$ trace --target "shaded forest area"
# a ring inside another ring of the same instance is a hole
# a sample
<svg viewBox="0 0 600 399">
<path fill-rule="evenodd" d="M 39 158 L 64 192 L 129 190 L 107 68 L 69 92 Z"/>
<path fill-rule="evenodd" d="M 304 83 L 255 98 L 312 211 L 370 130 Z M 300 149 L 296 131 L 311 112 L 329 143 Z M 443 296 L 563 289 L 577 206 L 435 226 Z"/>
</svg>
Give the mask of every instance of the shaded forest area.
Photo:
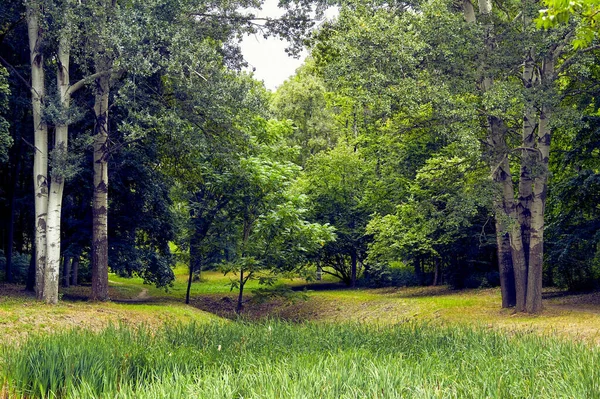
<svg viewBox="0 0 600 399">
<path fill-rule="evenodd" d="M 26 284 L 40 300 L 56 304 L 60 287 L 91 282 L 91 299 L 108 300 L 108 272 L 139 277 L 162 288 L 171 284 L 176 261 L 189 264 L 189 285 L 209 268 L 236 275 L 231 287 L 240 291 L 237 308 L 241 312 L 245 283 L 255 279 L 268 286 L 283 274 L 314 278 L 331 273 L 349 286 L 399 286 L 448 284 L 456 288 L 502 286 L 502 306 L 533 313 L 541 311 L 542 285 L 578 290 L 598 288 L 600 281 L 600 175 L 599 56 L 593 12 L 583 2 L 577 10 L 550 8 L 533 0 L 475 3 L 437 0 L 386 3 L 353 1 L 339 3 L 339 16 L 312 29 L 320 11 L 331 4 L 304 1 L 280 3 L 287 10 L 282 18 L 261 20 L 242 10 L 255 2 L 27 0 L 0 5 L 0 278 L 9 283 Z M 257 33 L 288 38 L 293 54 L 305 46 L 311 54 L 302 67 L 273 94 L 246 72 L 238 41 L 244 33 Z"/>
</svg>

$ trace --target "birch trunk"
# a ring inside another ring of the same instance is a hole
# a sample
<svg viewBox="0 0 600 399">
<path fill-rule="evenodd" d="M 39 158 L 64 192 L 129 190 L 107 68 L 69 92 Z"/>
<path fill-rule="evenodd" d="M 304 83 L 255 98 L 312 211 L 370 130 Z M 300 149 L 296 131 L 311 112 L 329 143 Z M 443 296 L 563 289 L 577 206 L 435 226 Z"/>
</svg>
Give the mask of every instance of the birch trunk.
<svg viewBox="0 0 600 399">
<path fill-rule="evenodd" d="M 44 298 L 46 302 L 54 304 L 58 302 L 58 298 L 61 246 L 61 216 L 63 196 L 65 182 L 64 171 L 54 169 L 51 183 L 48 202 L 47 237 L 47 262 L 44 283 Z M 69 40 L 67 36 L 63 35 L 60 40 L 58 51 L 57 80 L 57 86 L 61 108 L 63 112 L 69 108 L 70 102 L 70 95 L 69 88 L 70 84 L 69 69 L 70 55 Z M 54 154 L 62 159 L 67 152 L 68 146 L 68 124 L 64 115 L 56 125 L 55 134 Z"/>
<path fill-rule="evenodd" d="M 470 0 L 463 0 L 463 15 L 465 19 L 466 22 L 471 23 L 475 23 L 476 21 L 476 17 L 473 5 Z"/>
<path fill-rule="evenodd" d="M 34 134 L 34 157 L 33 176 L 35 203 L 35 290 L 37 300 L 44 299 L 44 276 L 46 268 L 46 258 L 47 244 L 46 231 L 48 204 L 48 178 L 47 174 L 48 160 L 48 131 L 46 123 L 42 117 L 42 108 L 45 94 L 44 57 L 41 51 L 43 32 L 40 25 L 41 5 L 35 0 L 26 2 L 29 46 L 30 54 L 32 107 Z"/>
<path fill-rule="evenodd" d="M 108 292 L 108 249 L 107 226 L 108 194 L 108 175 L 107 150 L 108 128 L 109 76 L 100 76 L 96 81 L 96 90 L 94 110 L 96 119 L 93 149 L 93 182 L 94 186 L 92 206 L 93 221 L 92 232 L 92 300 L 104 301 L 109 299 Z M 110 69 L 108 63 L 100 55 L 101 60 L 96 66 L 97 71 Z"/>
</svg>

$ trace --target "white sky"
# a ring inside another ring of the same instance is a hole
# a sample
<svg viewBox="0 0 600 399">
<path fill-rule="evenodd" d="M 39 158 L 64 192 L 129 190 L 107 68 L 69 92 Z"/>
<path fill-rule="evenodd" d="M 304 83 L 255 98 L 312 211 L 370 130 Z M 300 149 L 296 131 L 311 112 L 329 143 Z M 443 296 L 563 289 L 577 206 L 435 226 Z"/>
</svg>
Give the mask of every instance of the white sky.
<svg viewBox="0 0 600 399">
<path fill-rule="evenodd" d="M 267 89 L 274 90 L 287 79 L 294 74 L 296 69 L 301 65 L 308 54 L 305 50 L 302 52 L 299 59 L 296 59 L 287 55 L 284 50 L 288 46 L 288 42 L 272 37 L 265 39 L 260 33 L 255 35 L 248 35 L 242 40 L 241 47 L 244 57 L 250 66 L 250 70 L 255 69 L 254 75 L 255 79 L 263 81 Z M 279 17 L 283 12 L 277 6 L 278 0 L 266 0 L 261 10 L 253 12 L 260 17 Z M 337 14 L 337 10 L 333 9 L 326 12 L 326 18 L 332 18 Z"/>
</svg>

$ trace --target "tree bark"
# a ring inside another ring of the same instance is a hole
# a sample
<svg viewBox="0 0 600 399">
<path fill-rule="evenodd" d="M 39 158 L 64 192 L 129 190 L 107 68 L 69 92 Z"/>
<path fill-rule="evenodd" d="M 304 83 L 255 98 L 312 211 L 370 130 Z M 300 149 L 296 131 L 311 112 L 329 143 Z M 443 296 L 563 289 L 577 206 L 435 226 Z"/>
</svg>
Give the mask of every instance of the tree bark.
<svg viewBox="0 0 600 399">
<path fill-rule="evenodd" d="M 525 258 L 528 259 L 529 253 L 531 215 L 531 206 L 533 194 L 533 170 L 536 164 L 537 156 L 535 146 L 535 138 L 537 127 L 536 118 L 537 120 L 536 111 L 534 89 L 537 83 L 534 61 L 530 49 L 526 55 L 523 70 L 522 78 L 525 90 L 525 106 L 522 130 L 522 143 L 518 201 L 517 208 L 518 220 L 521 228 Z"/>
<path fill-rule="evenodd" d="M 517 219 L 513 182 L 508 157 L 508 147 L 506 141 L 506 127 L 503 121 L 497 117 L 486 114 L 488 136 L 486 140 L 491 154 L 490 158 L 491 176 L 498 188 L 498 192 L 494 201 L 494 205 L 497 240 L 497 254 L 501 284 L 502 302 L 502 307 L 516 306 L 517 310 L 524 310 L 525 305 L 526 259 L 524 254 L 520 224 L 516 223 Z M 489 56 L 494 51 L 493 24 L 491 20 L 492 4 L 491 0 L 478 0 L 479 12 L 482 18 L 484 26 L 484 35 L 485 51 Z M 492 88 L 494 81 L 488 65 L 483 61 L 481 67 L 483 73 L 479 85 L 481 90 L 484 94 Z M 469 8 L 463 4 L 463 12 L 468 22 L 475 22 L 475 18 L 469 17 Z"/>
<path fill-rule="evenodd" d="M 36 266 L 35 248 L 34 248 L 31 255 L 30 259 L 25 290 L 28 291 L 35 291 Z"/>
<path fill-rule="evenodd" d="M 471 23 L 475 23 L 476 21 L 476 17 L 473 5 L 470 0 L 463 0 L 463 15 L 465 19 L 466 22 Z"/>
<path fill-rule="evenodd" d="M 61 218 L 63 195 L 65 182 L 64 171 L 53 169 L 48 201 L 47 236 L 47 259 L 46 272 L 44 280 L 44 298 L 46 302 L 54 304 L 58 302 L 58 296 L 61 248 Z M 68 34 L 63 33 L 59 41 L 57 71 L 57 87 L 61 109 L 64 113 L 70 107 L 70 79 L 69 75 L 70 51 Z M 68 148 L 68 123 L 63 115 L 55 127 L 55 135 L 54 156 L 58 156 L 62 160 L 66 160 L 66 155 Z M 66 167 L 66 165 L 59 165 L 59 169 Z"/>
<path fill-rule="evenodd" d="M 236 309 L 236 314 L 240 314 L 243 309 L 243 291 L 245 283 L 244 276 L 244 272 L 242 269 L 240 272 L 239 291 L 237 304 Z"/>
<path fill-rule="evenodd" d="M 521 238 L 520 227 L 516 222 L 516 207 L 514 199 L 514 187 L 508 159 L 508 147 L 505 140 L 506 134 L 506 129 L 502 121 L 495 117 L 489 117 L 488 136 L 487 140 L 491 153 L 490 160 L 492 178 L 498 187 L 498 191 L 494 202 L 496 225 L 497 247 L 503 307 L 509 307 L 514 305 L 518 308 L 524 306 L 525 290 L 518 282 L 523 282 L 523 273 L 525 273 L 525 261 Z"/>
<path fill-rule="evenodd" d="M 357 278 L 357 254 L 354 252 L 352 252 L 351 257 L 351 284 L 352 288 L 356 288 Z"/>
<path fill-rule="evenodd" d="M 71 272 L 71 266 L 73 259 L 73 258 L 66 256 L 65 255 L 63 262 L 63 287 L 67 288 L 70 286 Z"/>
<path fill-rule="evenodd" d="M 497 232 L 496 237 L 498 250 L 497 250 L 500 278 L 502 304 L 502 308 L 508 308 L 516 306 L 516 297 L 514 271 L 512 261 L 512 256 L 509 233 L 506 231 L 506 227 L 498 218 L 496 221 L 496 228 Z"/>
<path fill-rule="evenodd" d="M 77 286 L 78 284 L 78 271 L 80 259 L 80 257 L 81 256 L 77 255 L 73 257 L 73 259 L 71 269 L 72 276 L 71 277 L 71 285 L 73 286 Z"/>
<path fill-rule="evenodd" d="M 11 177 L 11 188 L 9 196 L 9 214 L 7 230 L 6 255 L 5 275 L 7 283 L 13 283 L 12 263 L 14 244 L 15 216 L 17 207 L 16 206 L 16 201 L 18 186 L 18 181 L 21 170 L 21 160 L 22 146 L 20 129 L 15 129 L 15 148 L 13 165 L 14 165 L 13 173 Z"/>
<path fill-rule="evenodd" d="M 36 297 L 39 301 L 44 298 L 44 276 L 46 268 L 47 244 L 46 230 L 48 205 L 48 177 L 47 173 L 48 159 L 48 131 L 46 122 L 42 119 L 42 108 L 45 94 L 44 57 L 41 51 L 43 32 L 40 22 L 42 10 L 41 5 L 35 0 L 26 1 L 31 73 L 32 108 L 34 132 L 34 159 L 33 176 L 35 203 L 35 287 Z"/>
<path fill-rule="evenodd" d="M 93 180 L 94 186 L 92 208 L 93 219 L 92 234 L 92 300 L 104 301 L 109 299 L 108 292 L 108 243 L 107 230 L 108 190 L 108 153 L 107 149 L 108 127 L 109 76 L 103 76 L 96 79 L 96 90 L 94 110 L 96 119 L 93 149 Z M 109 63 L 104 57 L 100 56 L 101 60 L 97 63 L 97 70 L 110 69 Z"/>
<path fill-rule="evenodd" d="M 549 171 L 549 160 L 551 140 L 551 132 L 549 121 L 552 113 L 550 105 L 545 101 L 541 107 L 538 125 L 537 137 L 538 161 L 533 186 L 533 196 L 531 208 L 531 231 L 529 256 L 528 287 L 526 305 L 526 311 L 530 313 L 539 313 L 542 309 L 542 297 L 544 225 L 544 219 Z M 542 67 L 542 75 L 545 84 L 550 85 L 554 79 L 555 57 L 551 54 L 545 58 Z"/>
<path fill-rule="evenodd" d="M 190 302 L 190 294 L 193 277 L 193 263 L 190 259 L 188 282 L 187 284 L 186 295 L 185 304 L 189 304 Z"/>
</svg>

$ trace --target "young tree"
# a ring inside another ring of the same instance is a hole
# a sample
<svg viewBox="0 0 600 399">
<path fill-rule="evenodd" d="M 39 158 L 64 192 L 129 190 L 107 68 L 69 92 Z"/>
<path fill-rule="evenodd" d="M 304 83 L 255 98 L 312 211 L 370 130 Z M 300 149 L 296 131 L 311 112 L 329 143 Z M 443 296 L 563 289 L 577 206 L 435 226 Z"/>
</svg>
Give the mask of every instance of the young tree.
<svg viewBox="0 0 600 399">
<path fill-rule="evenodd" d="M 230 259 L 223 263 L 222 269 L 225 273 L 234 272 L 238 274 L 238 279 L 232 282 L 232 288 L 237 288 L 239 292 L 236 310 L 239 314 L 243 307 L 243 296 L 245 284 L 251 279 L 258 278 L 261 282 L 271 284 L 278 273 L 296 271 L 308 263 L 308 256 L 333 239 L 333 228 L 327 224 L 309 223 L 304 219 L 305 207 L 305 197 L 291 189 L 301 169 L 290 161 L 280 161 L 290 157 L 289 150 L 280 144 L 289 125 L 271 120 L 264 128 L 265 132 L 256 136 L 255 144 L 258 151 L 241 160 L 241 178 L 240 183 L 227 211 L 233 225 L 235 249 Z"/>
<path fill-rule="evenodd" d="M 339 278 L 349 286 L 355 287 L 366 256 L 366 247 L 368 240 L 364 233 L 371 212 L 368 207 L 366 190 L 369 182 L 373 177 L 373 171 L 372 162 L 363 158 L 353 147 L 341 141 L 335 148 L 329 151 L 319 153 L 309 159 L 305 175 L 301 180 L 301 185 L 309 200 L 310 208 L 310 219 L 316 222 L 331 225 L 336 229 L 336 240 L 327 244 L 320 252 L 319 260 L 322 266 L 326 266 L 332 268 L 322 270 Z"/>
</svg>

